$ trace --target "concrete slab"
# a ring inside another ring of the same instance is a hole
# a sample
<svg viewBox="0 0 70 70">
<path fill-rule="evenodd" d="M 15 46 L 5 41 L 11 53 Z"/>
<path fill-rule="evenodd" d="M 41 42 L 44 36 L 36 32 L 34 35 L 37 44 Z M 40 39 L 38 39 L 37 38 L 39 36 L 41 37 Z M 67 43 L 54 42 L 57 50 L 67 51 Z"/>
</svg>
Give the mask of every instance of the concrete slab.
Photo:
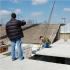
<svg viewBox="0 0 70 70">
<path fill-rule="evenodd" d="M 70 58 L 70 42 L 64 41 L 65 40 L 60 40 L 58 41 L 53 44 L 50 45 L 53 47 L 49 48 L 45 48 L 37 52 L 36 54 L 41 55 L 47 55 L 52 56 L 63 57 Z"/>
<path fill-rule="evenodd" d="M 7 58 L 0 59 L 0 70 L 70 70 L 70 65 L 59 64 L 48 62 L 39 61 L 27 59 L 22 60 L 22 61 L 19 60 L 13 61 L 12 62 L 10 57 L 5 57 Z"/>
</svg>

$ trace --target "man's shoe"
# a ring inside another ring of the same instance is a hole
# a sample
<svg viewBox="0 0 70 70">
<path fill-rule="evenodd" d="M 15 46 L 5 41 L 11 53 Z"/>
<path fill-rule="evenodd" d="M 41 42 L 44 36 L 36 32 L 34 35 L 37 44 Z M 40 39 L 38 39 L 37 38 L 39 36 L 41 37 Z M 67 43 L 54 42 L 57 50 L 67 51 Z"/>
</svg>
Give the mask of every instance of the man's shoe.
<svg viewBox="0 0 70 70">
<path fill-rule="evenodd" d="M 18 58 L 14 58 L 14 59 L 11 60 L 13 61 L 18 60 L 16 59 Z"/>
<path fill-rule="evenodd" d="M 23 57 L 21 58 L 19 59 L 22 60 L 25 58 Z"/>
</svg>

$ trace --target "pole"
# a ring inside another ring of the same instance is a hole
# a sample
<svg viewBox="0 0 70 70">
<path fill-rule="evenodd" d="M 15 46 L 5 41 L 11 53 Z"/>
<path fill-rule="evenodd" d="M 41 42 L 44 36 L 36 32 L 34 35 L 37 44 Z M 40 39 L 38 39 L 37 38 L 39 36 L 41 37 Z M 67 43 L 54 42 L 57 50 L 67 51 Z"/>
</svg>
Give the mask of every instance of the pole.
<svg viewBox="0 0 70 70">
<path fill-rule="evenodd" d="M 46 37 L 46 33 L 47 35 L 49 30 L 48 31 L 49 27 L 49 25 L 51 21 L 52 16 L 55 5 L 56 0 L 54 0 L 53 3 L 50 13 L 50 14 L 48 18 L 48 25 L 46 27 L 47 29 L 44 34 Z M 49 39 L 52 37 L 49 35 L 50 36 Z"/>
<path fill-rule="evenodd" d="M 65 34 L 66 28 L 64 28 L 64 39 L 66 42 L 66 32 Z M 66 24 L 66 18 L 62 18 L 64 24 Z"/>
<path fill-rule="evenodd" d="M 52 15 L 55 5 L 56 0 L 54 0 L 52 8 L 48 19 L 48 24 L 50 24 L 51 19 Z"/>
</svg>

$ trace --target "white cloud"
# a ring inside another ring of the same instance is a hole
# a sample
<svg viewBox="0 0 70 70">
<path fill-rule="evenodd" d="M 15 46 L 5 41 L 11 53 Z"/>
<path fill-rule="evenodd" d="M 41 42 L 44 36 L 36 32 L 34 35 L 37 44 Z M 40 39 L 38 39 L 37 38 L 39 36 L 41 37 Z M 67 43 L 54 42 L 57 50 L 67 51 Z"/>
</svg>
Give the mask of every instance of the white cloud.
<svg viewBox="0 0 70 70">
<path fill-rule="evenodd" d="M 8 0 L 13 3 L 18 3 L 26 1 L 31 1 L 29 0 Z"/>
<path fill-rule="evenodd" d="M 5 10 L 0 10 L 0 16 L 8 15 L 12 12 L 11 11 Z"/>
<path fill-rule="evenodd" d="M 12 0 L 16 3 L 20 0 Z"/>
<path fill-rule="evenodd" d="M 69 12 L 70 12 L 70 8 L 64 8 L 64 11 Z"/>
<path fill-rule="evenodd" d="M 21 0 L 9 0 L 14 3 L 17 3 Z"/>
<path fill-rule="evenodd" d="M 0 17 L 9 15 L 13 12 L 15 12 L 17 14 L 21 14 L 22 10 L 21 12 L 21 9 L 15 9 L 14 11 L 6 10 L 0 10 Z"/>
<path fill-rule="evenodd" d="M 32 0 L 32 4 L 34 5 L 43 4 L 47 3 L 48 0 Z"/>
<path fill-rule="evenodd" d="M 21 14 L 22 10 L 21 12 L 21 9 L 15 9 L 14 13 L 15 12 L 17 14 Z"/>
<path fill-rule="evenodd" d="M 43 15 L 43 13 L 41 12 L 33 12 L 32 14 L 31 12 L 31 17 L 39 17 Z"/>
</svg>

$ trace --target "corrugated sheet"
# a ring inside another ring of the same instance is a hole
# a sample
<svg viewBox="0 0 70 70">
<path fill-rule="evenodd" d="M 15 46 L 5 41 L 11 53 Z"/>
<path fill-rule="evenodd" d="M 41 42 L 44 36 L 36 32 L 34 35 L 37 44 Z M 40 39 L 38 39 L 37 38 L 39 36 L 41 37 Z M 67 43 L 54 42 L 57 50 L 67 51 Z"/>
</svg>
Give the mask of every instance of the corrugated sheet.
<svg viewBox="0 0 70 70">
<path fill-rule="evenodd" d="M 52 24 L 49 25 L 45 24 L 40 24 L 40 25 L 33 27 L 30 28 L 24 31 L 24 37 L 25 35 L 24 40 L 24 42 L 29 43 L 41 43 L 40 39 L 38 38 L 42 35 L 43 36 L 47 36 L 50 40 L 52 43 L 54 41 L 54 37 L 55 38 L 60 25 Z"/>
<path fill-rule="evenodd" d="M 41 40 L 38 38 L 42 35 L 43 36 L 47 36 L 50 40 L 52 43 L 53 41 L 56 36 L 56 34 L 58 30 L 60 25 L 58 24 L 48 24 L 50 25 L 46 24 L 34 24 L 30 25 L 32 24 L 27 24 L 26 26 L 22 27 L 24 31 L 24 38 L 22 39 L 24 43 L 41 43 Z M 4 37 L 6 35 L 5 31 L 5 27 L 1 29 L 3 30 L 0 32 L 1 34 L 2 32 L 1 36 L 3 33 Z M 9 42 L 8 38 L 5 37 L 4 39 L 1 39 L 7 43 L 8 40 Z"/>
</svg>

